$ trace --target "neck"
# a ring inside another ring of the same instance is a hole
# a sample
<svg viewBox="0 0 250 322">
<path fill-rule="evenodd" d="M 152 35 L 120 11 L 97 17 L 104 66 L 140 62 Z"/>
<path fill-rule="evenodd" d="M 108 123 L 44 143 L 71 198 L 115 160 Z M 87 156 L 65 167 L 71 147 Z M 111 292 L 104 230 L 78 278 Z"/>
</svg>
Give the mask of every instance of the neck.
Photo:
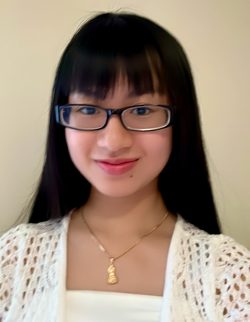
<svg viewBox="0 0 250 322">
<path fill-rule="evenodd" d="M 97 233 L 107 233 L 112 232 L 112 234 L 117 233 L 117 235 L 123 234 L 140 233 L 145 231 L 145 227 L 151 227 L 159 222 L 166 212 L 166 208 L 159 192 L 155 189 L 154 191 L 150 190 L 140 192 L 127 197 L 115 198 L 104 196 L 95 190 L 91 191 L 90 197 L 86 205 L 80 210 L 84 215 L 87 221 Z"/>
</svg>

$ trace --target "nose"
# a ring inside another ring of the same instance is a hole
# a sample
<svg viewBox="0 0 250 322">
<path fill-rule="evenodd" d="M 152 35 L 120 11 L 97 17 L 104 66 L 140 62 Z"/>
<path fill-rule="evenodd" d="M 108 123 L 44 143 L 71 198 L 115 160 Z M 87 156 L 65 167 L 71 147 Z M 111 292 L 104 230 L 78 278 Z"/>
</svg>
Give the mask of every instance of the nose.
<svg viewBox="0 0 250 322">
<path fill-rule="evenodd" d="M 118 115 L 112 115 L 109 120 L 108 123 L 105 128 L 98 131 L 98 138 L 97 143 L 99 147 L 104 148 L 110 152 L 110 153 L 119 152 L 123 150 L 125 150 L 131 147 L 132 143 L 132 136 L 133 136 L 132 132 L 124 128 Z"/>
</svg>

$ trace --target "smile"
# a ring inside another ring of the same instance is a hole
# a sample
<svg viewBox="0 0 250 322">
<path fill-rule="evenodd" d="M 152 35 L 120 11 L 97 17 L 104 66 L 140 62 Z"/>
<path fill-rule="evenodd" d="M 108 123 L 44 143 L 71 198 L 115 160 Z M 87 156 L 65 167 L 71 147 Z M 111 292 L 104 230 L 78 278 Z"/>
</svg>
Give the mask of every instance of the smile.
<svg viewBox="0 0 250 322">
<path fill-rule="evenodd" d="M 114 160 L 96 160 L 97 165 L 106 173 L 110 175 L 121 175 L 131 170 L 136 164 L 138 160 L 139 159 L 118 159 Z"/>
</svg>

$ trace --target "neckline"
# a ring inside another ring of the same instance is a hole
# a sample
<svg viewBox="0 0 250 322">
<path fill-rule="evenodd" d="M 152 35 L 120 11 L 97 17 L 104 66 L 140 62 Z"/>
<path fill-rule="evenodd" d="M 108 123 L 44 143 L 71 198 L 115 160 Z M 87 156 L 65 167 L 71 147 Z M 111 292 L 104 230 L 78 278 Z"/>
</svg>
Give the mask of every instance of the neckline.
<svg viewBox="0 0 250 322">
<path fill-rule="evenodd" d="M 169 298 L 171 297 L 172 283 L 172 275 L 174 264 L 176 261 L 175 251 L 178 243 L 180 233 L 183 220 L 180 215 L 177 215 L 177 219 L 175 225 L 166 258 L 165 276 L 164 280 L 160 321 L 167 320 L 171 313 L 169 303 Z M 59 298 L 58 305 L 58 311 L 57 322 L 64 321 L 65 311 L 66 296 L 67 292 L 66 285 L 67 259 L 67 241 L 69 224 L 70 220 L 73 210 L 67 215 L 63 218 L 62 225 L 63 225 L 62 230 L 61 248 L 62 254 L 58 263 L 58 276 L 60 276 L 58 283 Z M 118 292 L 114 293 L 122 294 Z"/>
<path fill-rule="evenodd" d="M 183 220 L 181 216 L 177 214 L 177 217 L 175 225 L 168 249 L 168 252 L 166 256 L 166 261 L 163 286 L 163 291 L 162 295 L 158 295 L 159 296 L 161 297 L 165 297 L 170 294 L 169 293 L 172 286 L 171 279 L 168 277 L 172 275 L 171 274 L 173 269 L 173 263 L 175 259 L 174 252 L 176 248 L 176 244 L 178 240 L 178 234 L 181 224 Z M 71 291 L 66 288 L 66 284 L 67 262 L 67 253 L 68 249 L 67 247 L 68 231 L 69 225 L 71 218 L 72 212 L 73 214 L 74 209 L 70 211 L 68 215 L 63 218 L 64 240 L 63 239 L 64 248 L 63 246 L 64 252 L 64 266 L 63 264 L 64 270 L 64 288 L 65 292 L 68 291 Z M 124 293 L 126 294 L 134 294 L 136 293 Z M 136 294 L 138 295 L 148 295 L 146 294 Z M 116 293 L 123 293 L 125 292 L 113 292 Z M 85 290 L 88 291 L 95 291 L 93 290 Z M 157 295 L 153 295 L 153 296 L 157 296 Z"/>
<path fill-rule="evenodd" d="M 88 290 L 66 290 L 66 293 L 69 294 L 75 295 L 79 294 L 86 295 L 91 295 L 95 296 L 96 295 L 101 297 L 104 296 L 108 295 L 112 296 L 123 297 L 136 298 L 138 297 L 148 299 L 161 299 L 164 297 L 162 296 L 146 294 L 129 293 L 125 292 L 118 292 L 106 291 Z"/>
</svg>

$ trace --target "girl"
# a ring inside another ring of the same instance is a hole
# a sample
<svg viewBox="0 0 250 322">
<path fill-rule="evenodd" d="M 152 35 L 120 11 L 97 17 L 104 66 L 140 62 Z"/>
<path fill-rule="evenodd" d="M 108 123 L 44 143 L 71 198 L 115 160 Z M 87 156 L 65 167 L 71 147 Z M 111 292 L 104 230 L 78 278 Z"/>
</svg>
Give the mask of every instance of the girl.
<svg viewBox="0 0 250 322">
<path fill-rule="evenodd" d="M 117 321 L 151 321 L 250 321 L 249 291 L 249 276 L 250 256 L 246 249 L 221 233 L 212 195 L 202 140 L 197 101 L 189 64 L 182 48 L 175 38 L 162 28 L 148 19 L 131 14 L 121 13 L 107 13 L 96 16 L 81 27 L 71 40 L 64 52 L 58 67 L 53 88 L 46 156 L 41 178 L 34 200 L 29 224 L 22 224 L 6 233 L 1 239 L 0 321 Z"/>
</svg>

